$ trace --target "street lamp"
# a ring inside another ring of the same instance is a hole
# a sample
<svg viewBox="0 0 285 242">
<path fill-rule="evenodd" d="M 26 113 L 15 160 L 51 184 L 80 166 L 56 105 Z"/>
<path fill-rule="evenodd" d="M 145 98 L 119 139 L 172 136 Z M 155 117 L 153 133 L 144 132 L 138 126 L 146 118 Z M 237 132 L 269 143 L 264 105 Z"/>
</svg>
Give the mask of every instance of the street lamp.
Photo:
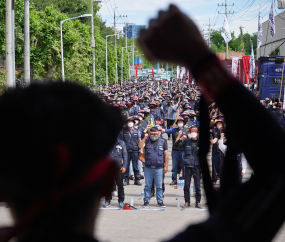
<svg viewBox="0 0 285 242">
<path fill-rule="evenodd" d="M 93 8 L 93 3 L 100 3 L 103 1 L 99 0 L 91 0 L 91 15 L 92 13 L 91 22 L 91 33 L 92 37 L 91 35 L 92 40 L 90 41 L 92 41 L 91 46 L 93 48 L 92 55 L 92 82 L 94 86 L 96 83 L 95 65 L 95 46 L 94 29 L 94 25 Z"/>
<path fill-rule="evenodd" d="M 128 52 L 128 58 L 129 72 L 129 78 L 130 76 L 130 71 L 129 58 L 129 54 L 132 53 L 139 52 L 137 51 L 131 51 L 133 52 Z M 133 65 L 134 67 L 134 62 Z M 133 74 L 133 73 L 132 72 L 132 74 Z"/>
<path fill-rule="evenodd" d="M 107 38 L 111 36 L 116 36 L 119 34 L 114 34 L 112 35 L 106 35 L 106 84 L 107 88 L 109 83 L 108 82 L 108 65 L 107 50 Z"/>
<path fill-rule="evenodd" d="M 61 43 L 61 54 L 62 70 L 62 81 L 65 82 L 64 69 L 64 65 L 63 50 L 63 43 L 62 28 L 63 23 L 69 20 L 71 20 L 79 18 L 91 18 L 92 16 L 92 14 L 85 14 L 75 17 L 67 19 L 60 21 L 60 27 Z"/>
<path fill-rule="evenodd" d="M 123 78 L 123 49 L 128 47 L 126 46 L 127 47 L 122 47 L 122 58 L 121 71 L 121 84 L 122 86 Z"/>
</svg>

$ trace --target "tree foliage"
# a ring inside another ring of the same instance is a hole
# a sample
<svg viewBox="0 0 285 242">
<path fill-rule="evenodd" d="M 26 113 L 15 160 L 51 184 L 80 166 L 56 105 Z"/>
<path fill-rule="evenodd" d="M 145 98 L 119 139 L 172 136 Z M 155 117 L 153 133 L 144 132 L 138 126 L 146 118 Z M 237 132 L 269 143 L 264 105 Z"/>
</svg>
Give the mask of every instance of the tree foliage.
<svg viewBox="0 0 285 242">
<path fill-rule="evenodd" d="M 33 0 L 30 4 L 30 52 L 31 72 L 32 78 L 44 81 L 49 80 L 57 81 L 61 79 L 62 72 L 61 67 L 60 21 L 76 16 L 90 12 L 90 1 L 83 0 L 79 0 L 71 2 L 50 0 L 46 1 Z M 83 85 L 92 85 L 92 62 L 91 31 L 90 20 L 80 18 L 76 20 L 65 21 L 62 26 L 63 40 L 65 76 L 66 80 L 79 83 Z M 111 28 L 107 27 L 100 17 L 95 14 L 99 9 L 98 5 L 94 3 L 94 20 L 95 24 L 94 28 L 95 46 L 96 79 L 97 83 L 105 84 L 106 76 L 106 46 L 105 35 L 115 33 Z M 16 66 L 23 67 L 24 61 L 24 0 L 19 1 L 15 1 L 15 54 Z M 110 85 L 115 82 L 115 76 L 116 56 L 114 46 L 112 40 L 108 44 L 108 77 Z M 5 57 L 5 0 L 0 0 L 0 56 Z M 127 53 L 123 58 L 124 72 L 124 79 L 128 79 L 128 72 Z M 121 67 L 121 47 L 119 42 L 117 46 L 118 52 L 118 67 Z M 22 73 L 18 74 L 23 78 Z"/>
<path fill-rule="evenodd" d="M 246 56 L 251 54 L 251 46 L 250 39 L 251 39 L 253 43 L 253 47 L 255 55 L 256 55 L 257 41 L 257 34 L 255 33 L 251 35 L 247 33 L 243 34 L 242 32 L 242 39 L 240 34 L 236 37 L 234 32 L 231 33 L 232 37 L 232 40 L 228 43 L 229 47 L 229 51 L 235 52 L 244 51 Z M 225 52 L 226 50 L 226 45 L 224 40 L 221 34 L 221 27 L 220 29 L 212 31 L 211 34 L 211 43 L 212 41 L 211 47 L 214 52 Z M 242 42 L 241 38 L 242 40 L 243 38 L 243 44 Z"/>
</svg>

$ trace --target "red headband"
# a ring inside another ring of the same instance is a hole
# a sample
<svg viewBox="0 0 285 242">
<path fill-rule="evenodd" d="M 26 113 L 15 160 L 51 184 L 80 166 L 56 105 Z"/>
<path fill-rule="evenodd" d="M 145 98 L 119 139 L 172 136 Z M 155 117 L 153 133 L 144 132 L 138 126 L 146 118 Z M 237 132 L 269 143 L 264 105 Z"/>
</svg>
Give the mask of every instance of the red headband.
<svg viewBox="0 0 285 242">
<path fill-rule="evenodd" d="M 198 131 L 197 127 L 194 127 L 189 130 L 191 131 L 193 130 Z"/>
<path fill-rule="evenodd" d="M 20 219 L 13 227 L 9 228 L 0 228 L 0 238 L 1 242 L 6 242 L 10 241 L 13 237 L 17 237 L 31 225 L 33 221 L 45 211 L 49 206 L 57 212 L 59 201 L 66 197 L 92 185 L 100 184 L 100 195 L 104 196 L 108 195 L 108 187 L 111 187 L 113 183 L 113 179 L 116 175 L 118 168 L 115 162 L 110 158 L 106 156 L 95 163 L 83 179 L 75 182 L 66 187 L 60 188 L 54 188 L 50 193 L 50 201 L 34 201 L 26 210 L 23 214 Z M 66 153 L 62 152 L 62 149 L 58 149 L 60 158 L 58 162 L 63 165 L 64 169 L 59 172 L 53 174 L 55 180 L 57 181 L 64 176 L 70 163 L 66 160 L 70 158 Z M 104 183 L 102 178 L 112 178 L 112 179 L 104 179 Z M 59 168 L 58 163 L 54 168 Z"/>
<path fill-rule="evenodd" d="M 150 135 L 158 135 L 159 133 L 159 131 L 150 131 Z"/>
</svg>

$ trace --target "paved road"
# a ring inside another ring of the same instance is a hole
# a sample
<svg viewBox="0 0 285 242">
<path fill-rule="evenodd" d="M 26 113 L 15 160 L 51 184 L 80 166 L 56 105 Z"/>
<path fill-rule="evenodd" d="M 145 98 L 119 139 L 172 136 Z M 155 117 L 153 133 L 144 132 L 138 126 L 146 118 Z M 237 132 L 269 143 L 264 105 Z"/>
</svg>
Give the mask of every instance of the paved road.
<svg viewBox="0 0 285 242">
<path fill-rule="evenodd" d="M 176 189 L 168 185 L 171 181 L 171 167 L 172 161 L 170 156 L 170 160 L 169 171 L 165 177 L 166 190 L 164 194 L 165 196 L 164 202 L 167 207 L 166 207 L 165 211 L 143 211 L 109 210 L 100 210 L 96 224 L 95 235 L 100 241 L 125 242 L 133 241 L 140 242 L 165 241 L 186 228 L 191 224 L 198 223 L 207 219 L 208 217 L 208 212 L 195 209 L 194 205 L 195 201 L 195 197 L 191 197 L 191 207 L 190 211 L 181 211 L 181 209 L 177 207 L 177 197 L 179 196 L 183 198 L 183 190 Z M 144 180 L 142 180 L 143 186 L 135 186 L 132 181 L 130 185 L 125 187 L 125 191 L 126 197 L 125 202 L 130 203 L 132 196 L 134 199 L 134 205 L 138 207 L 142 205 L 143 201 L 141 197 L 141 192 L 144 187 Z M 0 204 L 0 226 L 13 224 L 8 210 L 5 206 Z M 283 226 L 274 240 L 276 242 L 281 242 L 285 241 L 285 227 Z M 204 192 L 202 189 L 202 199 L 201 204 L 203 209 L 207 209 Z M 158 209 L 157 204 L 155 199 L 152 199 L 150 205 L 150 209 Z M 250 176 L 251 172 L 250 168 L 246 171 L 245 180 L 247 180 Z M 112 208 L 116 208 L 118 203 L 115 197 L 112 203 Z M 169 150 L 171 150 L 172 146 L 171 142 L 168 142 L 169 146 Z M 209 154 L 208 159 L 210 165 L 211 162 L 211 157 Z M 181 204 L 183 204 L 185 200 L 181 200 Z M 191 194 L 192 192 L 192 183 L 191 185 Z"/>
</svg>

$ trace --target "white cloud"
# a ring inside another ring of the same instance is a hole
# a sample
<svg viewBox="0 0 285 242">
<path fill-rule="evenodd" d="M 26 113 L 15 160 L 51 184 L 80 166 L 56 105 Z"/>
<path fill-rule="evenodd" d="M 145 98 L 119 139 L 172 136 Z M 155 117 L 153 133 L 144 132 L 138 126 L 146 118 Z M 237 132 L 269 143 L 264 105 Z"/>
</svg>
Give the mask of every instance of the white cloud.
<svg viewBox="0 0 285 242">
<path fill-rule="evenodd" d="M 123 22 L 127 21 L 131 23 L 135 23 L 141 25 L 147 25 L 150 18 L 156 17 L 159 10 L 166 10 L 170 3 L 176 4 L 181 10 L 191 17 L 192 17 L 201 30 L 204 28 L 205 30 L 209 28 L 203 25 L 209 23 L 209 16 L 211 20 L 212 25 L 214 17 L 217 17 L 216 11 L 218 3 L 222 4 L 223 0 L 171 0 L 146 0 L 142 1 L 134 0 L 104 0 L 107 2 L 103 2 L 99 13 L 105 21 L 105 18 L 107 21 L 107 26 L 113 26 L 113 9 L 116 4 L 119 15 L 128 15 L 128 19 L 124 19 L 122 18 L 117 21 L 117 28 L 122 30 L 123 26 Z M 249 4 L 240 12 L 239 8 L 242 8 L 249 0 L 239 0 L 238 6 L 228 7 L 228 11 L 236 11 L 233 16 L 229 15 L 229 22 L 230 30 L 235 32 L 235 35 L 238 36 L 240 32 L 239 27 L 243 26 L 244 33 L 250 33 L 257 32 L 257 18 L 259 6 L 261 3 L 264 17 L 262 23 L 268 19 L 268 13 L 270 9 L 270 0 L 260 0 L 257 4 L 253 5 L 248 9 Z M 216 22 L 216 26 L 211 28 L 217 29 L 222 27 L 224 16 L 222 13 Z M 219 9 L 220 13 L 225 11 L 224 7 L 220 7 Z M 233 3 L 228 1 L 228 5 Z M 243 20 L 252 20 L 250 21 L 241 21 Z"/>
</svg>

